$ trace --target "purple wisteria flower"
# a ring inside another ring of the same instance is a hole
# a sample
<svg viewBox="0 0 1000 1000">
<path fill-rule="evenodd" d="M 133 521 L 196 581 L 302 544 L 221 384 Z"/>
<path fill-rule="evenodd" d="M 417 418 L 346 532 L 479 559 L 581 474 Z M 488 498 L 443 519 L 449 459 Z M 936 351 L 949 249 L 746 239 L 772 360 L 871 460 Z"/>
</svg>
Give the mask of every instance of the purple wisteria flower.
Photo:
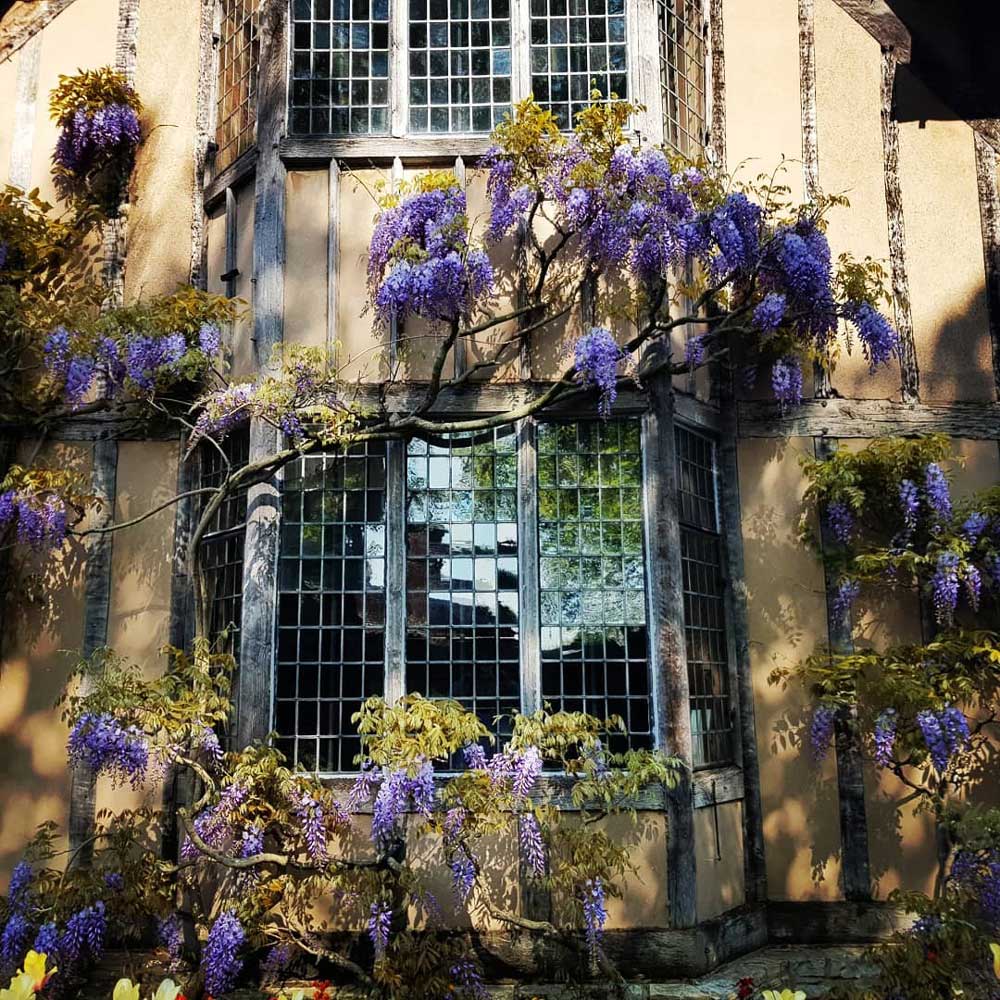
<svg viewBox="0 0 1000 1000">
<path fill-rule="evenodd" d="M 74 766 L 86 766 L 96 774 L 107 773 L 115 785 L 127 782 L 134 788 L 138 788 L 146 778 L 150 757 L 149 747 L 143 733 L 135 726 L 125 727 L 110 714 L 100 714 L 86 713 L 77 720 L 70 731 L 67 747 L 69 759 Z"/>
<path fill-rule="evenodd" d="M 801 367 L 799 361 L 791 356 L 785 356 L 775 361 L 772 366 L 771 377 L 772 390 L 777 401 L 782 409 L 802 402 L 802 394 L 803 380 Z"/>
<path fill-rule="evenodd" d="M 755 308 L 753 314 L 753 324 L 763 331 L 770 332 L 777 329 L 780 325 L 784 317 L 786 309 L 786 296 L 780 293 L 772 292 L 767 294 Z"/>
<path fill-rule="evenodd" d="M 925 491 L 929 507 L 939 521 L 944 522 L 950 521 L 953 515 L 953 509 L 948 481 L 946 477 L 938 464 L 932 462 L 927 465 L 925 471 Z"/>
<path fill-rule="evenodd" d="M 542 755 L 536 746 L 528 746 L 520 753 L 514 756 L 512 770 L 512 792 L 519 797 L 527 797 L 542 771 L 543 765 Z"/>
<path fill-rule="evenodd" d="M 454 843 L 460 836 L 464 828 L 466 820 L 468 816 L 468 811 L 463 807 L 455 807 L 447 810 L 443 823 L 443 834 L 445 843 Z"/>
<path fill-rule="evenodd" d="M 852 606 L 860 594 L 861 586 L 857 580 L 846 578 L 839 581 L 832 601 L 831 610 L 834 617 L 839 621 L 849 617 Z"/>
<path fill-rule="evenodd" d="M 546 853 L 541 831 L 537 819 L 533 813 L 526 813 L 521 815 L 519 823 L 520 842 L 525 860 L 534 874 L 540 876 L 545 874 L 546 868 Z"/>
<path fill-rule="evenodd" d="M 976 566 L 971 563 L 964 563 L 962 569 L 962 579 L 965 586 L 966 594 L 968 600 L 971 607 L 974 611 L 978 611 L 980 600 L 982 584 L 982 579 L 980 571 Z"/>
<path fill-rule="evenodd" d="M 374 792 L 375 787 L 380 781 L 380 773 L 371 760 L 365 759 L 348 795 L 348 808 L 354 810 L 370 800 Z"/>
<path fill-rule="evenodd" d="M 463 849 L 455 852 L 449 863 L 449 867 L 452 874 L 452 882 L 455 893 L 463 903 L 467 901 L 475 884 L 476 874 L 476 868 L 473 860 Z"/>
<path fill-rule="evenodd" d="M 412 806 L 413 810 L 429 818 L 433 807 L 435 794 L 433 776 L 433 767 L 428 761 L 420 766 L 416 776 L 411 777 L 405 768 L 383 773 L 381 783 L 375 799 L 371 829 L 372 842 L 385 846 L 397 835 L 397 820 Z"/>
<path fill-rule="evenodd" d="M 486 766 L 486 757 L 484 748 L 479 744 L 469 744 L 462 749 L 462 753 L 467 767 L 472 770 L 479 769 L 484 769 Z"/>
<path fill-rule="evenodd" d="M 105 935 L 107 928 L 105 905 L 101 900 L 71 915 L 67 922 L 65 928 L 58 941 L 57 950 L 63 961 L 72 965 L 85 958 L 95 961 L 99 959 L 103 953 Z"/>
<path fill-rule="evenodd" d="M 239 954 L 246 937 L 245 930 L 233 911 L 226 911 L 219 915 L 210 928 L 202 956 L 201 966 L 204 976 L 206 992 L 212 997 L 216 998 L 228 992 L 235 986 L 243 967 L 243 961 Z"/>
<path fill-rule="evenodd" d="M 3 241 L 0 241 L 0 270 L 3 270 L 6 266 L 9 253 L 9 248 L 7 243 Z"/>
<path fill-rule="evenodd" d="M 606 900 L 604 888 L 601 878 L 597 877 L 585 881 L 581 891 L 581 901 L 582 905 L 586 938 L 592 956 L 596 957 L 600 949 L 602 933 L 607 919 Z"/>
<path fill-rule="evenodd" d="M 181 920 L 178 914 L 172 913 L 167 917 L 159 920 L 157 924 L 157 939 L 167 952 L 169 968 L 174 969 L 180 966 L 183 953 L 183 932 Z"/>
<path fill-rule="evenodd" d="M 307 792 L 302 792 L 294 806 L 294 813 L 300 824 L 303 837 L 306 843 L 307 853 L 314 863 L 323 864 L 327 859 L 326 832 L 326 822 L 323 808 L 312 795 Z"/>
<path fill-rule="evenodd" d="M 837 542 L 845 546 L 849 544 L 852 538 L 855 525 L 854 513 L 846 502 L 840 500 L 836 500 L 826 505 L 825 516 L 825 524 Z"/>
<path fill-rule="evenodd" d="M 232 814 L 244 802 L 247 792 L 245 787 L 241 784 L 234 782 L 224 788 L 217 803 L 207 808 L 194 817 L 193 824 L 195 832 L 211 848 L 219 850 L 233 837 Z M 185 838 L 181 851 L 182 859 L 189 860 L 198 857 L 199 850 L 191 838 Z"/>
<path fill-rule="evenodd" d="M 940 624 L 947 625 L 951 623 L 957 606 L 959 594 L 959 556 L 955 553 L 948 550 L 939 554 L 931 583 L 932 597 L 936 619 Z"/>
<path fill-rule="evenodd" d="M 487 181 L 487 191 L 490 201 L 490 220 L 486 238 L 495 243 L 502 239 L 520 219 L 524 217 L 536 199 L 536 194 L 528 185 L 515 183 L 515 163 L 509 158 L 505 157 L 499 147 L 490 147 L 481 162 L 482 167 L 489 170 Z"/>
<path fill-rule="evenodd" d="M 40 495 L 27 490 L 20 489 L 0 492 L 0 529 L 13 523 L 17 541 L 35 550 L 60 548 L 65 541 L 68 530 L 68 514 L 66 502 L 56 494 Z"/>
<path fill-rule="evenodd" d="M 975 544 L 979 539 L 990 527 L 990 519 L 988 515 L 980 512 L 973 512 L 967 517 L 962 526 L 962 534 L 968 539 L 970 543 Z"/>
<path fill-rule="evenodd" d="M 141 138 L 138 116 L 133 108 L 124 104 L 112 104 L 91 112 L 79 109 L 59 121 L 61 129 L 54 152 L 54 160 L 60 166 L 74 174 L 82 176 L 101 159 L 120 152 L 125 153 L 133 151 Z"/>
<path fill-rule="evenodd" d="M 693 371 L 704 363 L 706 353 L 707 341 L 707 337 L 703 335 L 693 335 L 686 340 L 685 347 L 685 362 L 689 369 Z"/>
<path fill-rule="evenodd" d="M 490 997 L 490 993 L 483 983 L 481 971 L 471 959 L 463 958 L 449 969 L 452 981 L 451 989 L 448 995 L 462 997 L 468 1000 L 486 1000 Z"/>
<path fill-rule="evenodd" d="M 966 746 L 970 736 L 968 723 L 963 713 L 953 706 L 947 706 L 938 713 L 927 709 L 918 713 L 916 719 L 935 768 L 940 774 L 946 770 L 952 757 Z"/>
<path fill-rule="evenodd" d="M 58 955 L 59 933 L 56 924 L 52 922 L 48 922 L 39 926 L 32 948 L 37 952 L 51 958 L 46 964 L 50 967 L 60 960 Z"/>
<path fill-rule="evenodd" d="M 874 372 L 879 366 L 886 363 L 898 352 L 899 340 L 897 333 L 886 318 L 868 302 L 847 302 L 844 308 L 844 315 L 856 328 L 864 355 L 870 366 L 870 371 Z"/>
<path fill-rule="evenodd" d="M 105 887 L 115 892 L 120 892 L 124 890 L 125 886 L 125 880 L 122 872 L 112 871 L 108 871 L 103 874 L 103 882 Z"/>
<path fill-rule="evenodd" d="M 218 327 L 214 324 L 208 323 L 203 323 L 199 329 L 198 334 L 198 340 L 199 346 L 203 353 L 212 357 L 216 356 L 220 352 L 221 346 L 221 333 Z"/>
<path fill-rule="evenodd" d="M 255 822 L 245 827 L 241 835 L 239 854 L 241 858 L 251 858 L 264 852 L 264 828 Z"/>
<path fill-rule="evenodd" d="M 891 707 L 881 712 L 876 720 L 874 732 L 875 754 L 875 761 L 880 766 L 887 766 L 891 759 L 895 743 L 898 718 L 896 710 Z"/>
<path fill-rule="evenodd" d="M 32 880 L 32 865 L 26 860 L 21 860 L 14 866 L 9 880 L 8 891 L 8 905 L 11 910 L 22 909 L 27 902 Z"/>
<path fill-rule="evenodd" d="M 372 902 L 368 924 L 368 933 L 374 947 L 377 960 L 382 958 L 386 952 L 391 934 L 392 912 L 389 906 L 381 902 Z"/>
<path fill-rule="evenodd" d="M 0 971 L 5 977 L 12 974 L 23 957 L 32 939 L 33 927 L 27 916 L 18 910 L 10 914 L 0 936 Z"/>
<path fill-rule="evenodd" d="M 280 943 L 271 948 L 261 965 L 261 972 L 262 982 L 269 983 L 277 981 L 283 977 L 291 963 L 294 954 L 292 946 L 286 943 Z"/>
<path fill-rule="evenodd" d="M 221 765 L 224 755 L 218 736 L 214 729 L 206 725 L 197 730 L 195 742 L 196 750 L 202 756 L 214 767 Z"/>
<path fill-rule="evenodd" d="M 818 762 L 822 761 L 828 752 L 833 740 L 837 713 L 835 709 L 829 705 L 819 704 L 814 711 L 810 728 L 810 742 L 814 759 Z"/>
<path fill-rule="evenodd" d="M 919 493 L 916 484 L 908 479 L 903 479 L 899 485 L 899 497 L 907 538 L 916 528 L 919 511 Z"/>
<path fill-rule="evenodd" d="M 617 343 L 610 331 L 605 328 L 593 328 L 577 340 L 574 349 L 574 364 L 577 374 L 584 385 L 596 387 L 600 393 L 599 412 L 605 418 L 609 416 L 617 395 L 618 372 L 623 361 L 629 356 Z"/>
</svg>

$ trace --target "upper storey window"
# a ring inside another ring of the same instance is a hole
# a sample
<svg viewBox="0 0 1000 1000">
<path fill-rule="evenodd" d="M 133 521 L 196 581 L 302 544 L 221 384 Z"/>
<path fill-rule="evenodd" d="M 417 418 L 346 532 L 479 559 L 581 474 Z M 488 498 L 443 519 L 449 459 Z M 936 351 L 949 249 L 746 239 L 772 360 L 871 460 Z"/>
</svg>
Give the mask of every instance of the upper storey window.
<svg viewBox="0 0 1000 1000">
<path fill-rule="evenodd" d="M 289 124 L 291 133 L 319 135 L 488 134 L 514 103 L 530 94 L 555 114 L 562 128 L 572 128 L 573 116 L 587 104 L 592 89 L 626 98 L 631 94 L 625 0 L 292 0 L 293 11 Z M 405 4 L 406 20 L 401 22 L 395 3 Z"/>
<path fill-rule="evenodd" d="M 665 144 L 687 156 L 696 157 L 703 151 L 706 135 L 707 116 L 706 59 L 708 22 L 703 13 L 702 0 L 656 0 L 660 56 L 660 90 Z"/>
<path fill-rule="evenodd" d="M 223 169 L 253 145 L 255 138 L 255 102 L 259 44 L 258 35 L 257 0 L 223 0 L 221 7 L 221 19 L 218 54 L 218 91 L 216 117 L 216 169 Z"/>
</svg>

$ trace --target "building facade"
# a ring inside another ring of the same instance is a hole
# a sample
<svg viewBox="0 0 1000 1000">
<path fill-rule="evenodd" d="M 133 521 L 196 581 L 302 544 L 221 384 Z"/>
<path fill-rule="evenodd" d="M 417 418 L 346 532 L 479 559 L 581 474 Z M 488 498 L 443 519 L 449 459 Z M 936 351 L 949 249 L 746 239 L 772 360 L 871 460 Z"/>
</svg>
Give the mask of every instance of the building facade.
<svg viewBox="0 0 1000 1000">
<path fill-rule="evenodd" d="M 223 508 L 204 542 L 216 626 L 232 625 L 239 670 L 234 738 L 245 742 L 274 730 L 289 759 L 345 783 L 360 745 L 349 718 L 369 694 L 455 696 L 486 717 L 547 704 L 625 719 L 622 745 L 665 746 L 691 762 L 693 779 L 680 796 L 644 799 L 639 871 L 612 910 L 610 927 L 634 931 L 638 967 L 688 974 L 768 942 L 872 936 L 892 923 L 881 902 L 894 887 L 927 888 L 935 870 L 930 819 L 894 809 L 904 791 L 843 753 L 817 769 L 786 737 L 808 707 L 800 694 L 769 685 L 768 674 L 830 638 L 823 567 L 798 541 L 799 502 L 806 484 L 798 458 L 884 434 L 947 431 L 966 460 L 955 480 L 966 491 L 996 482 L 1000 471 L 1000 218 L 996 163 L 1000 134 L 988 119 L 965 120 L 910 66 L 913 34 L 888 6 L 833 0 L 282 0 L 51 0 L 10 5 L 0 23 L 0 169 L 11 183 L 55 200 L 48 169 L 56 132 L 45 105 L 60 73 L 114 64 L 131 78 L 145 105 L 142 143 L 110 275 L 126 303 L 190 282 L 248 304 L 230 334 L 234 375 L 260 371 L 278 343 L 328 347 L 362 394 L 393 373 L 400 396 L 428 375 L 430 331 L 417 323 L 380 335 L 365 308 L 365 261 L 375 210 L 371 192 L 431 167 L 453 169 L 467 189 L 471 216 L 486 211 L 485 178 L 476 166 L 505 111 L 530 92 L 567 126 L 594 86 L 644 105 L 632 124 L 639 138 L 722 165 L 742 179 L 778 170 L 796 198 L 844 191 L 852 206 L 831 216 L 832 248 L 886 260 L 903 351 L 877 378 L 855 353 L 800 406 L 783 413 L 760 389 L 725 401 L 704 377 L 624 393 L 607 423 L 584 405 L 480 435 L 370 445 L 345 457 L 307 456 Z M 8 606 L 0 681 L 0 863 L 9 868 L 39 822 L 57 820 L 79 841 L 98 811 L 163 793 L 77 788 L 64 760 L 65 728 L 52 705 L 72 662 L 63 650 L 105 646 L 157 670 L 161 645 L 190 636 L 190 588 L 178 551 L 192 520 L 183 503 L 115 535 L 93 536 L 51 565 L 22 567 L 47 580 L 44 601 L 15 591 Z M 40 443 L 45 456 L 88 473 L 107 505 L 91 518 L 122 521 L 221 473 L 214 461 L 184 462 L 181 440 L 139 440 L 97 419 Z M 455 413 L 490 413 L 528 396 L 556 376 L 573 324 L 445 400 Z M 275 444 L 264 427 L 228 440 L 231 459 L 252 459 Z M 920 635 L 917 608 L 898 608 L 893 632 L 865 635 L 874 644 Z M 452 356 L 456 372 L 469 369 L 491 346 L 472 339 Z M 921 116 L 906 120 L 893 100 L 904 78 Z"/>
</svg>

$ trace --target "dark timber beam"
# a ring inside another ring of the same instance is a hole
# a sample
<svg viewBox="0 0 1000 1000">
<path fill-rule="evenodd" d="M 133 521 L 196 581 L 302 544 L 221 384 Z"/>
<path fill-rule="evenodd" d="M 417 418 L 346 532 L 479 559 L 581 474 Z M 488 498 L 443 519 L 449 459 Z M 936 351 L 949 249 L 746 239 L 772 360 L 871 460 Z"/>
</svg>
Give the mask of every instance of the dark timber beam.
<svg viewBox="0 0 1000 1000">
<path fill-rule="evenodd" d="M 286 100 L 286 4 L 281 0 L 269 0 L 261 9 L 257 139 L 258 155 L 255 183 L 253 303 L 253 349 L 255 368 L 265 372 L 273 368 L 274 351 L 283 340 L 285 241 L 285 168 L 278 151 L 283 132 Z M 280 500 L 278 481 L 273 479 L 251 487 L 248 494 L 240 651 L 235 703 L 235 737 L 240 746 L 266 737 L 270 727 Z M 275 452 L 279 446 L 279 434 L 271 424 L 253 419 L 250 429 L 250 463 Z"/>
<path fill-rule="evenodd" d="M 648 380 L 649 407 L 643 418 L 643 458 L 646 489 L 646 539 L 649 580 L 649 640 L 656 746 L 678 757 L 685 765 L 679 785 L 667 794 L 668 839 L 667 888 L 671 925 L 676 928 L 690 927 L 697 923 L 696 856 L 694 840 L 694 808 L 691 774 L 693 756 L 689 700 L 689 682 L 686 649 L 674 415 L 674 392 L 671 376 L 660 374 Z"/>
<path fill-rule="evenodd" d="M 1000 397 L 1000 194 L 998 190 L 997 168 L 998 160 L 997 149 L 977 130 L 974 137 L 986 287 L 986 296 L 995 392 Z"/>
</svg>

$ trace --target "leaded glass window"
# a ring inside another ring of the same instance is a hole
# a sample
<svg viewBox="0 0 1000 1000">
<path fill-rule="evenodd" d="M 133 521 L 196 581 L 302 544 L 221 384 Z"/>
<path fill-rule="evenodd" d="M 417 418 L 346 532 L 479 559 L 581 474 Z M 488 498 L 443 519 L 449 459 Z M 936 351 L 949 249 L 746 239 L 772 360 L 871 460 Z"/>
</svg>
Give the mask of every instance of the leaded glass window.
<svg viewBox="0 0 1000 1000">
<path fill-rule="evenodd" d="M 409 126 L 411 132 L 489 132 L 511 107 L 511 35 L 510 0 L 409 0 Z"/>
<path fill-rule="evenodd" d="M 291 132 L 303 134 L 388 134 L 390 124 L 389 95 L 389 0 L 293 0 L 291 107 Z"/>
<path fill-rule="evenodd" d="M 719 533 L 714 441 L 682 427 L 676 433 L 678 466 L 681 548 L 684 590 L 685 623 L 694 765 L 703 767 L 731 762 L 733 753 L 733 722 L 730 689 L 728 636 L 726 631 L 725 592 L 722 557 L 722 540 Z"/>
<path fill-rule="evenodd" d="M 494 720 L 520 707 L 518 564 L 519 551 L 516 434 L 508 427 L 478 434 L 409 442 L 406 461 L 406 689 L 430 696 L 454 698 L 473 710 L 490 729 L 498 730 Z M 510 724 L 508 718 L 498 725 L 501 736 Z"/>
<path fill-rule="evenodd" d="M 605 99 L 614 95 L 624 100 L 629 97 L 625 7 L 625 0 L 531 0 L 530 40 L 531 89 L 536 101 L 552 111 L 561 129 L 573 128 L 575 115 L 589 104 L 591 91 L 596 89 Z"/>
<path fill-rule="evenodd" d="M 222 170 L 253 145 L 255 135 L 255 104 L 259 46 L 258 37 L 258 0 L 223 0 L 221 7 L 221 20 L 218 53 L 218 76 L 216 122 L 216 170 Z"/>
<path fill-rule="evenodd" d="M 542 698 L 560 710 L 585 711 L 604 719 L 615 714 L 624 721 L 627 732 L 612 738 L 612 750 L 652 745 L 643 531 L 642 476 L 640 424 L 635 420 L 540 425 L 538 439 L 538 476 Z"/>
<path fill-rule="evenodd" d="M 361 745 L 351 718 L 367 697 L 384 692 L 384 662 L 386 538 L 385 499 L 386 456 L 384 444 L 368 444 L 351 449 L 346 455 L 306 455 L 286 468 L 282 500 L 281 558 L 279 567 L 277 649 L 275 672 L 275 729 L 280 734 L 279 747 L 289 759 L 307 769 L 328 772 L 350 770 Z"/>
<path fill-rule="evenodd" d="M 660 84 L 665 144 L 687 156 L 696 157 L 703 152 L 706 126 L 706 41 L 707 21 L 703 13 L 702 0 L 657 0 L 657 15 L 660 50 Z"/>
</svg>

